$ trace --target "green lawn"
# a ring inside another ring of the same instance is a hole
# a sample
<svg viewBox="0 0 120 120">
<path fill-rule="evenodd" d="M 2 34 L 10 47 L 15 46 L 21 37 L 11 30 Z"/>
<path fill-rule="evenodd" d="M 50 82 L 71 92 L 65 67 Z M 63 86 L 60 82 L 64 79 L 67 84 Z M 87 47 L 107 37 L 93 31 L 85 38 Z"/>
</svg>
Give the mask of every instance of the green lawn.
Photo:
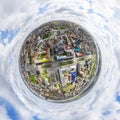
<svg viewBox="0 0 120 120">
<path fill-rule="evenodd" d="M 87 61 L 91 61 L 93 59 L 89 58 L 88 57 Z"/>
<path fill-rule="evenodd" d="M 32 83 L 37 84 L 38 82 L 37 83 L 37 79 L 34 75 L 30 75 L 29 77 Z"/>
<path fill-rule="evenodd" d="M 30 64 L 32 64 L 32 57 L 30 55 L 29 60 Z"/>
<path fill-rule="evenodd" d="M 43 35 L 43 39 L 45 39 L 49 37 L 50 36 L 50 32 L 48 33 L 47 33 Z"/>
<path fill-rule="evenodd" d="M 84 57 L 80 58 L 79 57 L 78 61 L 83 61 L 84 59 Z"/>
<path fill-rule="evenodd" d="M 47 71 L 45 69 L 43 73 L 41 76 L 41 77 L 44 82 L 45 78 L 47 78 L 50 83 L 50 81 L 51 79 Z"/>
<path fill-rule="evenodd" d="M 42 65 L 42 68 L 50 68 L 52 66 L 49 64 L 45 65 Z"/>
<path fill-rule="evenodd" d="M 72 64 L 74 62 L 71 60 L 69 61 L 61 62 L 60 65 L 61 66 Z"/>
<path fill-rule="evenodd" d="M 96 67 L 96 63 L 94 63 L 94 66 L 93 64 L 92 68 L 90 72 L 90 74 L 88 78 L 89 79 L 91 79 L 94 75 Z"/>
<path fill-rule="evenodd" d="M 76 86 L 72 85 L 67 85 L 69 86 L 64 86 L 63 89 L 63 91 L 68 91 L 74 88 Z"/>
<path fill-rule="evenodd" d="M 58 74 L 55 74 L 56 80 L 59 81 L 59 77 Z"/>
<path fill-rule="evenodd" d="M 46 57 L 46 53 L 41 53 L 43 54 L 39 54 L 37 59 L 39 60 L 45 58 Z"/>
<path fill-rule="evenodd" d="M 65 26 L 60 26 L 60 29 L 67 29 L 69 27 Z"/>
</svg>

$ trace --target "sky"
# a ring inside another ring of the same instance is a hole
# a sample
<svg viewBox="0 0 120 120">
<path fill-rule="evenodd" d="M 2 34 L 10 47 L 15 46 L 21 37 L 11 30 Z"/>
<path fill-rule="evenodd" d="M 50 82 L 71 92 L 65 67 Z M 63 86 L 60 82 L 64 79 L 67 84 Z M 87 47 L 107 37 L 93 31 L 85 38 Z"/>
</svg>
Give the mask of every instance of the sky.
<svg viewBox="0 0 120 120">
<path fill-rule="evenodd" d="M 66 0 L 25 0 L 21 2 L 21 0 L 0 0 L 0 120 L 59 120 L 77 120 L 119 120 L 120 116 L 120 59 L 120 26 L 120 1 L 116 0 Z M 101 70 L 97 81 L 93 88 L 90 91 L 90 92 L 83 97 L 75 101 L 68 103 L 52 103 L 42 100 L 29 91 L 21 78 L 18 65 L 19 52 L 23 42 L 29 33 L 33 30 L 40 25 L 44 23 L 53 20 L 66 20 L 74 22 L 81 25 L 90 32 L 95 39 L 100 49 L 101 55 Z"/>
</svg>

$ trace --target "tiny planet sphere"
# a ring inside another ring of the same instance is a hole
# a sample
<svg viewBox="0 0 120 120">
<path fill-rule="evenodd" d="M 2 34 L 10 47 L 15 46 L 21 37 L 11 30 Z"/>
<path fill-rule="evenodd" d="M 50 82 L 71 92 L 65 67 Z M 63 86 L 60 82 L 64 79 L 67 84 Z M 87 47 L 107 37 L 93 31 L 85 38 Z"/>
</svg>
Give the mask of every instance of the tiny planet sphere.
<svg viewBox="0 0 120 120">
<path fill-rule="evenodd" d="M 83 28 L 79 25 L 75 23 L 68 21 L 60 20 L 56 20 L 58 21 L 51 21 L 43 24 L 30 33 L 26 38 L 21 48 L 19 58 L 19 68 L 21 76 L 25 84 L 28 88 L 33 93 L 40 98 L 51 102 L 67 102 L 75 100 L 81 97 L 87 93 L 94 84 L 96 82 L 98 75 L 100 67 L 100 54 L 99 49 L 95 41 L 91 35 Z"/>
</svg>

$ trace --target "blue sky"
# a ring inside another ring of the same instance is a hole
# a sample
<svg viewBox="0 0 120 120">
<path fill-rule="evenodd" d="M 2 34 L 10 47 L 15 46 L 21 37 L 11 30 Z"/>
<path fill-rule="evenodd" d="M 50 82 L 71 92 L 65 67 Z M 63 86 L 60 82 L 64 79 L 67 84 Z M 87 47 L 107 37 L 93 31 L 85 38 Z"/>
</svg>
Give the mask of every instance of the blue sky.
<svg viewBox="0 0 120 120">
<path fill-rule="evenodd" d="M 44 6 L 39 8 L 39 13 L 42 14 L 43 14 L 47 11 L 49 4 L 47 4 Z"/>
<path fill-rule="evenodd" d="M 0 30 L 0 43 L 3 43 L 1 44 L 6 45 L 5 40 L 7 38 L 8 38 L 8 42 L 7 43 L 8 45 L 19 32 L 21 30 L 18 28 L 19 29 L 11 30 L 7 30 L 9 29 L 4 30 Z"/>
<path fill-rule="evenodd" d="M 6 107 L 5 108 L 7 112 L 7 114 L 11 120 L 19 120 L 19 114 L 15 108 L 13 107 L 15 106 L 13 106 L 6 100 L 2 98 L 0 98 L 0 106 Z M 18 109 L 19 109 L 19 108 L 18 107 Z"/>
<path fill-rule="evenodd" d="M 120 103 L 120 95 L 117 95 L 116 97 L 116 101 Z"/>
<path fill-rule="evenodd" d="M 107 110 L 102 113 L 105 117 L 106 116 L 111 114 L 111 112 Z"/>
<path fill-rule="evenodd" d="M 34 115 L 33 120 L 41 120 L 37 117 L 39 116 L 35 116 Z"/>
<path fill-rule="evenodd" d="M 19 113 L 17 111 L 12 104 L 8 103 L 10 102 L 5 99 L 0 97 L 0 106 L 5 108 L 7 113 L 7 114 L 11 120 L 21 120 L 20 117 Z M 37 117 L 39 116 L 33 116 L 33 120 L 42 120 Z M 18 107 L 18 109 L 19 109 L 19 108 Z"/>
</svg>

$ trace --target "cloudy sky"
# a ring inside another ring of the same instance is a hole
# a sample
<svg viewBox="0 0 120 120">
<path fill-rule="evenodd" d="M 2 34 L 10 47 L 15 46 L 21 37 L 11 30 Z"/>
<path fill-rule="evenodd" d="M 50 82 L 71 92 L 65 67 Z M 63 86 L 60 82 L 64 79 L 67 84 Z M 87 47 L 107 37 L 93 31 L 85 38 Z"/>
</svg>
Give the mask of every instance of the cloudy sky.
<svg viewBox="0 0 120 120">
<path fill-rule="evenodd" d="M 119 120 L 120 118 L 120 62 L 120 24 L 120 0 L 21 0 L 0 0 L 0 120 Z M 19 51 L 24 40 L 29 33 L 34 29 L 40 25 L 51 20 L 68 20 L 79 24 L 88 30 L 92 34 L 96 41 L 100 49 L 102 61 L 101 71 L 97 82 L 90 92 L 82 98 L 70 103 L 59 104 L 51 103 L 41 100 L 36 96 L 30 92 L 24 84 L 19 72 L 18 65 L 18 61 Z"/>
</svg>

